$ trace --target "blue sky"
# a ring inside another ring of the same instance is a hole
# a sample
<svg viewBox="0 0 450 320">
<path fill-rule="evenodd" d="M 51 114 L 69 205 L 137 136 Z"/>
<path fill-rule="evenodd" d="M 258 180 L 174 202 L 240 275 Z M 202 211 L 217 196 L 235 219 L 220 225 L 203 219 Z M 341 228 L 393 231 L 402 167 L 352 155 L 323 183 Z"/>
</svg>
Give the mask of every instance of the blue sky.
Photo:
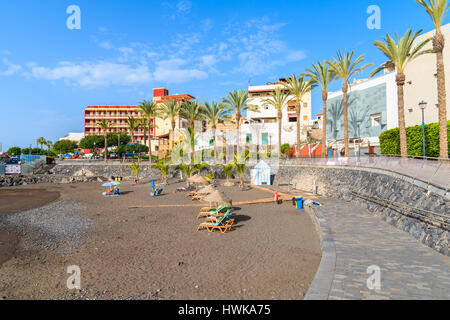
<svg viewBox="0 0 450 320">
<path fill-rule="evenodd" d="M 433 26 L 423 10 L 412 0 L 339 0 L 307 1 L 299 0 L 259 1 L 177 0 L 173 1 L 115 0 L 17 0 L 0 2 L 0 108 L 1 114 L 0 139 L 4 151 L 14 145 L 22 146 L 36 145 L 35 141 L 40 135 L 55 142 L 69 132 L 83 132 L 83 109 L 88 105 L 134 105 L 144 99 L 152 99 L 152 87 L 168 87 L 171 94 L 189 93 L 202 101 L 219 101 L 232 89 L 246 89 L 250 81 L 252 85 L 264 84 L 292 74 L 299 74 L 313 62 L 321 61 L 335 55 L 337 49 L 348 49 L 366 55 L 366 61 L 377 65 L 385 61 L 384 57 L 373 45 L 374 41 L 383 38 L 386 33 L 403 33 L 408 29 L 430 31 Z M 69 30 L 66 26 L 67 15 L 66 10 L 69 5 L 78 5 L 81 10 L 81 30 Z M 381 7 L 381 30 L 369 30 L 365 24 L 369 16 L 366 11 L 371 4 Z M 313 114 L 321 111 L 321 94 L 317 89 L 313 94 Z M 372 69 L 360 75 L 365 78 Z M 337 82 L 332 89 L 337 89 L 341 85 Z"/>
</svg>

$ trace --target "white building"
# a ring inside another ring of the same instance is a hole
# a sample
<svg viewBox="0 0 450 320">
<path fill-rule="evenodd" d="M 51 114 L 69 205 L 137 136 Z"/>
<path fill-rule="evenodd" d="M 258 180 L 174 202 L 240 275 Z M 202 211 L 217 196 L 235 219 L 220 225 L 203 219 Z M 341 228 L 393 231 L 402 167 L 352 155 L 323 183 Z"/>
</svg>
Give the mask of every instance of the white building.
<svg viewBox="0 0 450 320">
<path fill-rule="evenodd" d="M 375 147 L 379 146 L 379 136 L 383 131 L 392 129 L 398 127 L 398 106 L 396 78 L 396 72 L 390 72 L 376 78 L 355 81 L 349 88 L 348 99 L 349 137 L 350 141 L 360 138 L 363 138 L 362 147 L 369 145 Z M 329 92 L 327 107 L 327 137 L 328 145 L 337 148 L 343 145 L 344 132 L 343 101 L 343 91 Z"/>
<path fill-rule="evenodd" d="M 241 143 L 245 143 L 274 146 L 279 144 L 278 137 L 278 129 L 277 116 L 278 112 L 276 108 L 264 102 L 264 100 L 270 98 L 270 94 L 275 91 L 277 87 L 284 89 L 285 88 L 281 83 L 284 79 L 280 79 L 280 81 L 274 84 L 270 83 L 259 86 L 249 86 L 248 90 L 249 104 L 256 105 L 259 107 L 259 112 L 248 111 L 246 119 L 243 123 L 241 130 Z M 291 145 L 295 145 L 297 141 L 297 128 L 296 101 L 292 101 L 283 107 L 282 118 L 282 139 L 281 144 L 288 143 Z M 306 139 L 307 131 L 311 124 L 311 93 L 307 93 L 301 102 L 301 119 L 300 123 L 301 127 L 301 140 Z M 293 96 L 288 97 L 293 99 Z"/>
<path fill-rule="evenodd" d="M 68 135 L 64 136 L 64 137 L 59 139 L 59 141 L 65 140 L 72 141 L 79 143 L 85 136 L 85 134 L 83 133 L 69 133 Z"/>
<path fill-rule="evenodd" d="M 424 101 L 428 104 L 424 115 L 426 124 L 438 122 L 438 110 L 437 106 L 438 102 L 437 89 L 436 58 L 436 54 L 428 54 L 420 57 L 413 61 L 405 70 L 406 82 L 404 87 L 405 105 L 405 116 L 406 126 L 414 126 L 422 123 L 422 112 L 419 106 L 420 101 Z M 446 45 L 443 52 L 444 58 L 447 99 L 447 120 L 450 120 L 450 44 L 450 23 L 442 27 L 441 31 L 445 39 Z M 420 36 L 419 42 L 434 36 L 435 30 L 434 30 Z M 430 42 L 424 49 L 432 49 L 432 43 Z"/>
</svg>

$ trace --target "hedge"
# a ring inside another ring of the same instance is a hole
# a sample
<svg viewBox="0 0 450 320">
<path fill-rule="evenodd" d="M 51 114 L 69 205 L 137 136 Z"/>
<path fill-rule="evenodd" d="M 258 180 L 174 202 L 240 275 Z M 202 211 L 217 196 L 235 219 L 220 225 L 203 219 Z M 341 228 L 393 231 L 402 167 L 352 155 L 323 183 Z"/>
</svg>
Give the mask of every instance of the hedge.
<svg viewBox="0 0 450 320">
<path fill-rule="evenodd" d="M 400 155 L 399 129 L 395 128 L 387 131 L 382 132 L 379 138 L 380 144 L 381 154 L 394 155 Z M 439 123 L 432 123 L 425 126 L 426 156 L 429 157 L 439 157 L 440 153 L 439 138 Z M 406 128 L 407 140 L 408 155 L 413 156 L 423 156 L 422 129 L 422 125 L 415 126 Z M 447 129 L 448 135 L 450 138 L 450 120 L 447 123 Z M 449 155 L 450 157 L 450 139 L 449 142 Z"/>
</svg>

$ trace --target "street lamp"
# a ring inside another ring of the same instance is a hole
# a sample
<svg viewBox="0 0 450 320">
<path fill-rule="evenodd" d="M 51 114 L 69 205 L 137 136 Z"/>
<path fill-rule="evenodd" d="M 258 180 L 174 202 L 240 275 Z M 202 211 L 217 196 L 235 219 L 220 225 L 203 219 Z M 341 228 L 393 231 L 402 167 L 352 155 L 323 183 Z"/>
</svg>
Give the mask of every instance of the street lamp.
<svg viewBox="0 0 450 320">
<path fill-rule="evenodd" d="M 422 127 L 423 145 L 423 156 L 425 160 L 426 155 L 426 151 L 425 134 L 425 126 L 424 111 L 427 106 L 427 102 L 423 101 L 422 100 L 419 104 L 419 106 L 422 111 Z"/>
<path fill-rule="evenodd" d="M 360 131 L 361 121 L 357 121 L 358 131 L 358 160 L 360 159 L 360 155 L 361 143 L 361 135 Z"/>
</svg>

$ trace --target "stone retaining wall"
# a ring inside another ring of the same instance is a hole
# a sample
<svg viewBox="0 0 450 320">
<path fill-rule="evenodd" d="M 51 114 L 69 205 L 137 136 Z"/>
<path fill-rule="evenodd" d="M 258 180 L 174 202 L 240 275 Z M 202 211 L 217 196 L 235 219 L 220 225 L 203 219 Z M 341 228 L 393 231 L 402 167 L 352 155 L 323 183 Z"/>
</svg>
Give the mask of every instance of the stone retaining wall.
<svg viewBox="0 0 450 320">
<path fill-rule="evenodd" d="M 420 183 L 415 184 L 387 173 L 374 172 L 369 169 L 310 166 L 284 166 L 279 169 L 275 179 L 275 184 L 286 183 L 289 176 L 296 188 L 300 190 L 311 191 L 315 188 L 318 194 L 334 198 L 357 202 L 366 205 L 370 211 L 392 225 L 412 235 L 422 243 L 445 255 L 450 255 L 448 248 L 449 239 L 450 207 L 449 195 L 447 189 L 436 192 L 431 191 Z M 355 193 L 363 194 L 420 209 L 429 210 L 424 219 L 417 219 L 390 208 L 359 198 Z"/>
</svg>

